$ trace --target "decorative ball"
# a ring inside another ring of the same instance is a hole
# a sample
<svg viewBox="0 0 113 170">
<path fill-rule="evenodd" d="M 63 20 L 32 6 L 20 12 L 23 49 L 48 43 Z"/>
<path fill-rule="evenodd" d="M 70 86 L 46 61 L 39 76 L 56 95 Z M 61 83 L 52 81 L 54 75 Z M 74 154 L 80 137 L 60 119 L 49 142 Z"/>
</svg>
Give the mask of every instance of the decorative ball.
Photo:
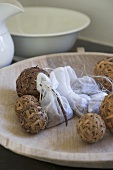
<svg viewBox="0 0 113 170">
<path fill-rule="evenodd" d="M 113 83 L 113 58 L 108 58 L 104 59 L 98 62 L 95 67 L 94 70 L 94 76 L 105 76 L 109 78 L 111 82 L 112 81 Z M 111 83 L 107 80 L 104 78 L 95 78 L 98 83 L 103 86 L 108 90 L 111 91 L 112 89 Z"/>
<path fill-rule="evenodd" d="M 77 131 L 80 136 L 84 141 L 89 143 L 93 143 L 97 142 L 102 139 L 105 133 L 106 127 L 104 121 L 101 117 L 102 116 L 100 116 L 95 113 L 88 113 L 84 115 L 79 119 L 77 126 Z"/>
<path fill-rule="evenodd" d="M 111 93 L 105 97 L 101 104 L 100 109 L 100 114 L 103 119 L 105 122 L 107 128 L 112 132 L 113 132 L 113 93 Z"/>
<path fill-rule="evenodd" d="M 27 107 L 32 106 L 38 106 L 39 105 L 38 100 L 38 99 L 31 95 L 23 95 L 23 96 L 19 98 L 16 102 L 15 106 L 15 110 L 18 117 L 20 117 L 21 112 L 23 112 Z"/>
<path fill-rule="evenodd" d="M 49 78 L 49 75 L 46 71 L 42 69 L 37 66 L 35 67 L 28 68 L 24 70 L 23 70 L 19 76 L 16 81 L 16 90 L 19 97 L 23 96 L 24 95 L 32 95 L 36 97 L 39 97 L 39 93 L 36 88 L 36 82 L 37 76 L 40 72 L 46 74 Z"/>
<path fill-rule="evenodd" d="M 23 112 L 21 112 L 19 120 L 20 120 L 21 127 L 27 132 L 30 133 L 37 133 L 42 130 L 45 129 L 48 122 L 48 117 L 46 113 L 41 106 L 31 106 L 27 107 Z"/>
</svg>

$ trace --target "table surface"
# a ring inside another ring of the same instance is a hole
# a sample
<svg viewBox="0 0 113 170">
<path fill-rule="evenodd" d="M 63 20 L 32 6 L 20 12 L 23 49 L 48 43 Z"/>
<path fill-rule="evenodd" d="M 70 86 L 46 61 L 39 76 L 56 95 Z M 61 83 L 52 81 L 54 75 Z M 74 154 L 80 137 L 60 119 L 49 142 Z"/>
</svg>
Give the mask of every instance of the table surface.
<svg viewBox="0 0 113 170">
<path fill-rule="evenodd" d="M 61 166 L 50 163 L 48 163 L 40 161 L 33 159 L 20 155 L 16 154 L 9 150 L 4 148 L 5 147 L 0 146 L 0 170 L 36 170 L 40 169 L 47 170 L 78 170 L 82 170 L 85 168 L 76 168 Z M 85 51 L 90 52 L 98 52 L 113 53 L 113 47 L 109 47 L 104 45 L 97 44 L 82 40 L 77 40 L 77 41 L 75 45 L 70 51 L 71 52 L 77 51 L 78 46 L 79 47 L 81 47 L 85 48 Z M 91 168 L 89 169 L 91 170 Z"/>
</svg>

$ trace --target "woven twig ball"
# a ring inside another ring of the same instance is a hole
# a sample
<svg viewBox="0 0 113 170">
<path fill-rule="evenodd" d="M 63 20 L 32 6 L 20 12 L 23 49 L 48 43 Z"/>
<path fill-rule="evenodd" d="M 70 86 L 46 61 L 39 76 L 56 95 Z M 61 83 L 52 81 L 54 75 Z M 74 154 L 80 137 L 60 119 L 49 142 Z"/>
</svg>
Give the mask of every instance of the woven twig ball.
<svg viewBox="0 0 113 170">
<path fill-rule="evenodd" d="M 23 96 L 19 98 L 16 102 L 15 106 L 15 110 L 18 117 L 20 117 L 21 112 L 23 112 L 27 107 L 32 106 L 38 106 L 39 105 L 38 100 L 38 99 L 31 95 L 23 95 Z"/>
<path fill-rule="evenodd" d="M 102 139 L 105 133 L 106 127 L 104 122 L 102 118 L 100 117 L 102 116 L 100 116 L 95 113 L 87 113 L 81 117 L 78 122 L 77 127 L 77 131 L 80 136 L 84 141 L 89 143 L 93 143 L 97 142 Z"/>
<path fill-rule="evenodd" d="M 105 97 L 101 104 L 100 109 L 100 114 L 103 119 L 105 122 L 107 128 L 112 132 L 113 132 L 113 93 L 111 93 Z"/>
<path fill-rule="evenodd" d="M 95 67 L 94 70 L 94 76 L 104 76 L 108 77 L 113 83 L 113 58 L 108 58 L 104 59 L 98 62 Z M 103 86 L 108 90 L 111 91 L 112 89 L 112 87 L 109 81 L 108 81 L 104 78 L 95 78 L 98 83 Z"/>
<path fill-rule="evenodd" d="M 48 122 L 48 117 L 46 113 L 41 106 L 29 106 L 27 109 L 22 112 L 19 119 L 20 121 L 21 126 L 26 132 L 31 133 L 37 133 L 46 128 L 46 126 Z"/>
<path fill-rule="evenodd" d="M 24 69 L 19 76 L 16 81 L 16 90 L 19 97 L 23 96 L 24 95 L 32 95 L 36 97 L 39 97 L 39 93 L 36 88 L 36 82 L 37 76 L 40 72 L 46 74 L 49 78 L 49 74 L 44 70 L 38 67 L 32 67 L 30 68 Z"/>
</svg>

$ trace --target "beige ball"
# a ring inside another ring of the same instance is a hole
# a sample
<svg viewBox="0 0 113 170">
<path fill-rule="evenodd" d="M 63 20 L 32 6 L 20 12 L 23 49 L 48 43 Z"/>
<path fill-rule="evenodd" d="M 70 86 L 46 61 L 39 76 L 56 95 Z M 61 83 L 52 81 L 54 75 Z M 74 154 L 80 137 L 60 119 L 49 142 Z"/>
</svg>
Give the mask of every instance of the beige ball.
<svg viewBox="0 0 113 170">
<path fill-rule="evenodd" d="M 46 126 L 48 122 L 48 117 L 46 113 L 41 106 L 30 106 L 28 107 L 21 113 L 19 118 L 21 127 L 27 132 L 30 133 L 37 133 L 46 128 Z"/>
<path fill-rule="evenodd" d="M 90 143 L 94 143 L 100 141 L 103 137 L 105 133 L 106 129 L 106 128 L 105 124 L 103 120 L 100 116 L 95 113 L 88 113 L 84 115 L 79 119 L 77 126 L 77 131 L 80 137 L 86 142 Z"/>
<path fill-rule="evenodd" d="M 94 72 L 94 76 L 105 76 L 111 80 L 113 83 L 113 58 L 106 58 L 100 61 L 95 65 Z M 95 79 L 100 85 L 105 87 L 107 90 L 111 91 L 112 89 L 111 83 L 104 78 L 95 78 Z"/>
<path fill-rule="evenodd" d="M 111 93 L 105 97 L 101 104 L 100 109 L 100 114 L 103 119 L 105 122 L 107 128 L 112 132 L 113 132 L 113 93 Z"/>
</svg>

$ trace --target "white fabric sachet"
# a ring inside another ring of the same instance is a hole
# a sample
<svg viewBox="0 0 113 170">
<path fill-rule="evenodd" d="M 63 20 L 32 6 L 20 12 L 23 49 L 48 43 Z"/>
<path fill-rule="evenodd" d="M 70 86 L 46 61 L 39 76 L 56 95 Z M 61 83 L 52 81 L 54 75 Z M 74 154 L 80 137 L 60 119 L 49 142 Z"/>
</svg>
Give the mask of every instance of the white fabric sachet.
<svg viewBox="0 0 113 170">
<path fill-rule="evenodd" d="M 98 85 L 94 79 L 94 78 L 88 76 L 84 76 L 80 78 L 77 78 L 76 73 L 75 75 L 74 71 L 73 69 L 68 67 L 68 69 L 71 69 L 71 73 L 73 72 L 74 74 L 69 74 L 70 78 L 71 86 L 74 92 L 78 94 L 83 98 L 87 99 L 88 101 L 88 112 L 91 113 L 97 113 L 97 114 L 99 113 L 99 109 L 102 101 L 107 94 L 107 93 L 101 91 Z"/>
<path fill-rule="evenodd" d="M 80 94 L 77 94 L 72 90 L 71 85 L 72 84 L 77 80 L 77 77 L 73 69 L 69 66 L 64 66 L 66 67 L 59 67 L 55 69 L 50 73 L 50 78 L 54 73 L 59 84 L 56 90 L 63 96 L 66 97 L 71 107 L 75 112 L 76 115 L 80 117 L 82 115 L 87 112 L 88 102 L 90 98 L 86 95 L 86 97 L 84 94 L 84 97 L 79 95 Z"/>
<path fill-rule="evenodd" d="M 44 108 L 48 116 L 48 123 L 47 128 L 55 126 L 65 121 L 65 119 L 62 111 L 57 99 L 57 95 L 60 100 L 64 109 L 66 114 L 67 120 L 73 117 L 73 112 L 66 98 L 65 97 L 60 95 L 56 90 L 59 85 L 59 84 L 54 74 L 51 75 L 49 79 L 45 74 L 41 73 L 39 73 L 37 77 L 37 89 L 40 93 L 40 102 L 41 104 Z"/>
</svg>

